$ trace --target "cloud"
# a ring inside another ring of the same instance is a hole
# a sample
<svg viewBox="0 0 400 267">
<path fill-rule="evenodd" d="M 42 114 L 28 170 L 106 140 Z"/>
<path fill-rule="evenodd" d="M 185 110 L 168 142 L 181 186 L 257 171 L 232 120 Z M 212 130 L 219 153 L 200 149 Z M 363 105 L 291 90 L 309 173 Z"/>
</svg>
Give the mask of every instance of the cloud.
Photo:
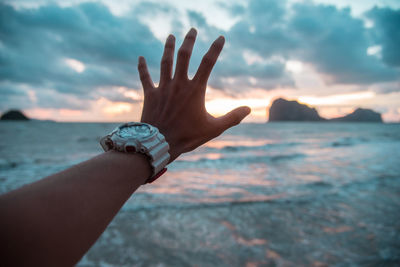
<svg viewBox="0 0 400 267">
<path fill-rule="evenodd" d="M 245 13 L 245 9 L 246 9 L 244 6 L 237 3 L 231 2 L 228 3 L 224 2 L 220 1 L 222 2 L 217 2 L 217 6 L 222 8 L 226 10 L 230 15 L 234 17 L 242 15 Z"/>
<path fill-rule="evenodd" d="M 136 72 L 137 56 L 142 55 L 147 58 L 150 70 L 154 73 L 158 70 L 158 60 L 161 56 L 163 44 L 155 38 L 149 28 L 134 17 L 118 17 L 111 14 L 108 8 L 98 3 L 85 3 L 69 7 L 62 7 L 55 5 L 48 5 L 35 9 L 24 9 L 16 10 L 9 5 L 0 4 L 0 34 L 1 38 L 0 51 L 0 88 L 2 95 L 6 88 L 23 84 L 33 86 L 37 91 L 51 89 L 63 94 L 71 94 L 83 99 L 94 99 L 100 96 L 95 93 L 98 87 L 106 87 L 121 86 L 133 88 L 141 88 Z M 80 62 L 84 67 L 84 71 L 78 72 L 69 66 L 71 61 Z M 64 107 L 71 108 L 68 102 L 62 103 L 50 101 L 57 108 Z"/>
<path fill-rule="evenodd" d="M 400 50 L 399 46 L 400 42 L 400 10 L 393 10 L 389 8 L 381 8 L 375 7 L 367 12 L 366 16 L 372 20 L 374 24 L 374 26 L 371 30 L 375 43 L 382 46 L 382 59 L 386 64 L 391 66 L 400 67 Z"/>
<path fill-rule="evenodd" d="M 391 81 L 395 79 L 398 72 L 394 70 L 386 65 L 376 57 L 367 54 L 368 47 L 371 47 L 371 42 L 367 37 L 367 31 L 362 20 L 357 18 L 352 17 L 349 8 L 339 9 L 333 6 L 319 5 L 307 3 L 303 3 L 292 6 L 294 14 L 290 21 L 291 33 L 296 36 L 299 47 L 296 51 L 297 55 L 293 55 L 305 61 L 313 64 L 319 72 L 325 75 L 329 83 L 356 84 L 371 84 L 379 82 Z"/>
<path fill-rule="evenodd" d="M 204 16 L 200 13 L 193 11 L 188 11 L 188 16 L 191 24 L 199 28 L 201 34 L 207 33 L 208 38 L 200 37 L 197 42 L 193 58 L 192 66 L 198 66 L 204 53 L 206 52 L 212 41 L 220 35 L 224 35 L 227 41 L 219 60 L 216 65 L 210 78 L 209 83 L 213 88 L 224 90 L 226 93 L 235 94 L 245 91 L 251 88 L 259 88 L 270 89 L 282 87 L 294 87 L 294 82 L 289 73 L 285 73 L 285 63 L 283 59 L 279 57 L 282 53 L 274 53 L 285 47 L 291 47 L 290 41 L 283 35 L 279 33 L 279 25 L 277 28 L 265 29 L 261 22 L 267 17 L 274 21 L 274 13 L 278 13 L 270 8 L 267 15 L 262 12 L 258 14 L 254 14 L 259 7 L 254 5 L 252 1 L 240 20 L 228 31 L 223 31 L 208 24 Z M 255 61 L 248 60 L 250 53 L 259 59 Z M 263 39 L 274 40 L 267 42 L 263 42 Z M 281 6 L 277 4 L 276 9 L 280 10 Z M 194 73 L 194 67 L 190 70 Z M 259 16 L 259 19 L 254 17 Z"/>
<path fill-rule="evenodd" d="M 132 101 L 123 91 L 115 88 L 125 88 L 137 90 L 141 88 L 136 69 L 137 58 L 140 54 L 146 57 L 153 80 L 157 82 L 163 46 L 159 33 L 154 30 L 163 20 L 177 37 L 177 49 L 182 40 L 186 20 L 200 31 L 192 57 L 189 72 L 193 75 L 213 40 L 222 35 L 226 36 L 227 42 L 211 76 L 209 83 L 212 87 L 233 95 L 253 89 L 296 88 L 292 72 L 286 69 L 287 61 L 299 61 L 312 66 L 329 84 L 349 84 L 377 88 L 375 84 L 390 84 L 382 92 L 387 93 L 400 90 L 397 86 L 399 79 L 400 53 L 398 48 L 400 34 L 398 30 L 400 11 L 389 8 L 373 8 L 364 15 L 373 22 L 373 28 L 365 28 L 363 19 L 352 16 L 351 9 L 319 4 L 309 1 L 299 2 L 252 0 L 241 5 L 218 3 L 219 7 L 234 17 L 236 22 L 229 30 L 223 30 L 208 23 L 207 18 L 204 14 L 195 10 L 188 10 L 184 13 L 169 4 L 154 2 L 140 2 L 121 15 L 114 15 L 107 6 L 97 2 L 74 4 L 64 7 L 53 4 L 43 4 L 36 8 L 17 8 L 0 3 L 0 109 L 5 109 L 19 102 L 26 106 L 85 109 L 85 102 L 103 98 L 118 102 Z M 378 47 L 375 53 L 367 53 L 373 46 Z"/>
<path fill-rule="evenodd" d="M 290 5 L 285 1 L 271 0 L 273 1 L 252 0 L 244 10 L 240 19 L 227 34 L 231 39 L 236 51 L 249 51 L 267 61 L 272 57 L 279 57 L 285 60 L 297 60 L 311 64 L 324 78 L 328 84 L 362 84 L 367 85 L 382 82 L 395 81 L 399 76 L 399 71 L 389 66 L 388 61 L 383 61 L 373 55 L 367 55 L 368 48 L 374 44 L 368 37 L 368 30 L 364 26 L 363 19 L 352 17 L 350 8 L 340 9 L 331 5 L 316 4 L 309 1 L 297 3 Z M 390 58 L 394 61 L 397 55 L 391 57 L 395 53 L 400 53 L 395 48 L 399 34 L 397 29 L 399 13 L 387 8 L 385 14 L 374 15 L 384 21 L 385 35 L 384 33 L 386 51 L 390 51 Z M 290 81 L 290 76 L 286 73 L 279 73 L 282 80 Z M 232 13 L 232 7 L 226 8 Z M 242 10 L 236 6 L 233 10 Z M 391 13 L 387 20 L 386 13 Z M 266 71 L 270 67 L 264 66 Z"/>
<path fill-rule="evenodd" d="M 352 16 L 350 8 L 341 8 L 331 5 L 318 4 L 308 1 L 291 4 L 286 1 L 270 0 L 272 1 L 250 0 L 247 5 L 227 4 L 219 4 L 222 8 L 239 18 L 230 30 L 224 33 L 228 41 L 228 45 L 224 50 L 221 59 L 217 65 L 210 82 L 213 87 L 226 90 L 239 92 L 251 88 L 275 89 L 280 87 L 291 88 L 296 87 L 292 74 L 285 69 L 285 63 L 289 60 L 301 61 L 310 65 L 318 72 L 327 84 L 342 84 L 368 86 L 379 83 L 391 83 L 399 81 L 399 69 L 393 68 L 400 53 L 398 48 L 399 33 L 397 29 L 399 12 L 388 8 L 383 10 L 376 8 L 368 13 L 370 17 L 377 21 L 373 30 L 378 31 L 379 41 L 372 40 L 363 20 Z M 219 32 L 208 25 L 203 15 L 190 11 L 189 16 L 193 24 L 210 33 Z M 366 51 L 371 51 L 370 47 L 377 44 L 382 44 L 383 59 Z M 392 90 L 398 90 L 398 87 L 387 87 Z"/>
</svg>

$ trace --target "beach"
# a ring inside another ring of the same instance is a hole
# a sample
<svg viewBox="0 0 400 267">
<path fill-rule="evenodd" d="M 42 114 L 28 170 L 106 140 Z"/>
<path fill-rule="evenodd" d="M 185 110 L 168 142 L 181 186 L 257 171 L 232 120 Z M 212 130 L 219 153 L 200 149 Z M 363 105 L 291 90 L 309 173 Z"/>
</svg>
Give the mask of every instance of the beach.
<svg viewBox="0 0 400 267">
<path fill-rule="evenodd" d="M 153 184 L 143 186 L 130 198 L 104 233 L 77 266 L 350 266 L 399 266 L 400 259 L 400 125 L 373 123 L 279 123 L 257 124 L 245 123 L 234 128 L 191 153 L 184 154 L 169 166 L 169 171 Z M 11 122 L 1 123 L 0 193 L 6 192 L 78 163 L 102 152 L 97 140 L 119 124 L 98 123 Z"/>
</svg>

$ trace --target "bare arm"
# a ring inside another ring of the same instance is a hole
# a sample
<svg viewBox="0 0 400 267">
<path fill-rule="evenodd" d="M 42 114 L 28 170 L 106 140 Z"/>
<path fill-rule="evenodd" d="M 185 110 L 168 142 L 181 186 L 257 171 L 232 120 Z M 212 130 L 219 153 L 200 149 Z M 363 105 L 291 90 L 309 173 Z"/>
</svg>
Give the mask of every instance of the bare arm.
<svg viewBox="0 0 400 267">
<path fill-rule="evenodd" d="M 131 195 L 145 180 L 150 174 L 150 165 L 143 155 L 117 153 L 113 151 L 105 153 L 66 170 L 4 195 L 0 199 L 0 228 L 2 261 L 6 261 L 5 266 L 72 266 L 77 262 L 98 238 L 124 203 Z"/>
<path fill-rule="evenodd" d="M 0 230 L 1 242 L 0 249 L 3 263 L 7 266 L 70 266 L 77 263 L 104 230 L 129 197 L 151 174 L 150 166 L 145 157 L 139 154 L 127 154 L 116 152 L 107 152 L 66 170 L 43 179 L 37 182 L 0 196 Z M 166 138 L 170 146 L 171 162 L 181 154 L 192 150 L 237 124 L 251 111 L 248 107 L 240 107 L 219 118 L 212 117 L 205 109 L 205 94 L 208 78 L 222 48 L 224 43 L 224 37 L 218 38 L 204 57 L 194 78 L 189 81 L 187 74 L 190 57 L 196 37 L 196 32 L 193 28 L 187 35 L 178 53 L 176 71 L 172 78 L 172 71 L 175 39 L 171 34 L 167 39 L 161 65 L 160 86 L 155 87 L 148 72 L 144 58 L 140 56 L 138 68 L 145 95 L 145 99 L 142 116 L 142 121 L 156 126 Z"/>
</svg>

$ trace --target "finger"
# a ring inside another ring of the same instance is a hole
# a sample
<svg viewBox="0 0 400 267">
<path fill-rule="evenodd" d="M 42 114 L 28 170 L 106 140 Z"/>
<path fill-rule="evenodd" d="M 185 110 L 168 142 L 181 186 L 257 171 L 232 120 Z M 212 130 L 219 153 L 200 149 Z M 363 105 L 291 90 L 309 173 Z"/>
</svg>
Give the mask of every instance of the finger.
<svg viewBox="0 0 400 267">
<path fill-rule="evenodd" d="M 139 57 L 138 70 L 143 89 L 145 91 L 149 89 L 154 88 L 154 84 L 153 83 L 150 75 L 148 71 L 147 65 L 144 57 L 141 56 Z"/>
<path fill-rule="evenodd" d="M 161 85 L 171 80 L 173 67 L 173 61 L 175 45 L 175 38 L 173 35 L 169 35 L 166 41 L 163 56 L 161 61 L 160 80 L 160 85 Z"/>
<path fill-rule="evenodd" d="M 246 116 L 250 114 L 251 110 L 249 107 L 245 106 L 241 106 L 218 118 L 217 119 L 217 126 L 219 130 L 221 133 L 229 128 L 234 126 L 240 123 Z"/>
<path fill-rule="evenodd" d="M 203 58 L 196 74 L 194 78 L 194 80 L 196 80 L 203 83 L 206 83 L 213 68 L 223 47 L 225 42 L 225 37 L 221 36 L 215 40 Z"/>
<path fill-rule="evenodd" d="M 178 52 L 176 69 L 175 74 L 176 77 L 187 77 L 189 62 L 192 52 L 196 37 L 197 33 L 197 32 L 193 27 L 187 34 Z"/>
</svg>

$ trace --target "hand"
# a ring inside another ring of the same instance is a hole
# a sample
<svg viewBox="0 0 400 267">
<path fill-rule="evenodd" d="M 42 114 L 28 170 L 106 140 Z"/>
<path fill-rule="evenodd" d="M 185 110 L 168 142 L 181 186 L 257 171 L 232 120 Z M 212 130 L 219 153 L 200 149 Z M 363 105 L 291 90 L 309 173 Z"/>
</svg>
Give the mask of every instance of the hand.
<svg viewBox="0 0 400 267">
<path fill-rule="evenodd" d="M 190 58 L 197 34 L 196 30 L 192 28 L 187 34 L 178 52 L 176 68 L 174 76 L 172 78 L 173 63 L 175 44 L 175 37 L 171 34 L 167 38 L 161 63 L 160 81 L 158 87 L 155 87 L 149 74 L 144 57 L 139 57 L 138 69 L 144 92 L 144 103 L 141 121 L 148 123 L 158 128 L 165 137 L 170 146 L 170 163 L 182 153 L 191 151 L 210 140 L 218 136 L 229 128 L 240 123 L 242 119 L 250 113 L 250 108 L 245 106 L 237 108 L 223 116 L 216 118 L 209 114 L 205 107 L 205 96 L 208 78 L 212 70 L 223 47 L 225 41 L 223 35 L 215 40 L 208 51 L 203 58 L 197 72 L 192 80 L 189 80 L 187 73 Z"/>
</svg>

